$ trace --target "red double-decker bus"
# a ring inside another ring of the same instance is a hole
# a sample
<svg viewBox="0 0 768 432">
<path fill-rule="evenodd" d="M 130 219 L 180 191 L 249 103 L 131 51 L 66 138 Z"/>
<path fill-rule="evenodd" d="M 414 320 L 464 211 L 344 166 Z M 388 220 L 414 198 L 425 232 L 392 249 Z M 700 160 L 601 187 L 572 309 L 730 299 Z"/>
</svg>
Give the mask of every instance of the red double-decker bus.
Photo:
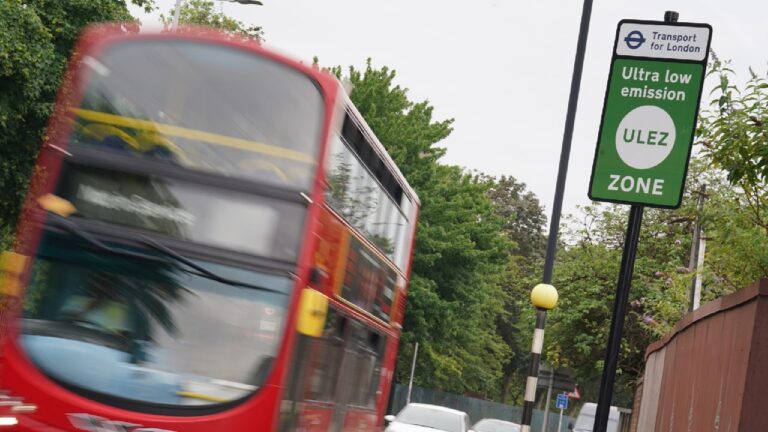
<svg viewBox="0 0 768 432">
<path fill-rule="evenodd" d="M 36 431 L 285 431 L 375 430 L 380 427 L 390 388 L 402 320 L 419 203 L 415 194 L 333 76 L 282 57 L 254 43 L 203 30 L 155 34 L 128 34 L 113 26 L 89 29 L 80 40 L 60 93 L 25 204 L 14 250 L 2 252 L 2 327 L 0 381 L 0 427 Z"/>
</svg>

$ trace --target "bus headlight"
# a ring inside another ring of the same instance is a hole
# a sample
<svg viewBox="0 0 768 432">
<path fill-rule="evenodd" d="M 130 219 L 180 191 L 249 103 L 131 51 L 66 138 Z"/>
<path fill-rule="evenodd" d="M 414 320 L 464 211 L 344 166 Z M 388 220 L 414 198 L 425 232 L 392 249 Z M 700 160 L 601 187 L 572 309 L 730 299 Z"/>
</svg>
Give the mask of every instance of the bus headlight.
<svg viewBox="0 0 768 432">
<path fill-rule="evenodd" d="M 16 417 L 8 416 L 0 416 L 0 427 L 9 426 L 14 426 L 18 424 L 18 421 Z"/>
</svg>

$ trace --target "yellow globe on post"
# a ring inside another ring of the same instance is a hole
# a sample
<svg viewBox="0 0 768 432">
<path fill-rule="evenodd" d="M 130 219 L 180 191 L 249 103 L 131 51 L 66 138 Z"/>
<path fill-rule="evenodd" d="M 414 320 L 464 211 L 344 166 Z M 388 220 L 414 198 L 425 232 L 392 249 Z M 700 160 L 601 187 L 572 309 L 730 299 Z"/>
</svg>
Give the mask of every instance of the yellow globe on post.
<svg viewBox="0 0 768 432">
<path fill-rule="evenodd" d="M 538 284 L 531 290 L 531 300 L 533 305 L 537 308 L 547 310 L 554 308 L 558 300 L 558 293 L 554 286 L 547 284 Z"/>
</svg>

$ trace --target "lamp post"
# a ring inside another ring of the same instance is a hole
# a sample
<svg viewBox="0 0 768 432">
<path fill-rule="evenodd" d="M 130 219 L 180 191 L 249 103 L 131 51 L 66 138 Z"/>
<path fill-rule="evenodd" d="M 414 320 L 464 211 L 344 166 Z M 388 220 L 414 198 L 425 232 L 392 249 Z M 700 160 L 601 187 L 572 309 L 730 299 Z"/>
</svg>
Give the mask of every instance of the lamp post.
<svg viewBox="0 0 768 432">
<path fill-rule="evenodd" d="M 178 27 L 181 8 L 183 0 L 176 0 L 174 8 L 174 12 L 171 31 L 175 32 Z M 263 5 L 262 1 L 256 0 L 217 0 L 219 1 L 235 3 L 246 5 Z"/>
<path fill-rule="evenodd" d="M 176 0 L 176 2 L 174 8 L 174 14 L 173 18 L 171 31 L 174 32 L 176 31 L 178 26 L 180 13 L 181 10 L 182 0 Z"/>
<path fill-rule="evenodd" d="M 537 285 L 532 292 L 532 300 L 537 309 L 536 327 L 534 333 L 534 349 L 536 345 L 536 334 L 540 334 L 539 354 L 532 355 L 528 380 L 526 384 L 526 396 L 521 419 L 521 432 L 529 432 L 532 416 L 540 356 L 540 348 L 543 343 L 544 323 L 546 319 L 546 311 L 555 305 L 557 298 L 557 291 L 549 284 L 552 280 L 564 191 L 578 100 L 592 7 L 592 0 L 583 0 L 582 12 L 569 96 L 558 171 L 555 194 L 551 216 L 542 280 L 543 284 Z M 533 299 L 535 290 L 543 285 L 549 287 L 554 294 L 554 300 L 549 307 L 539 307 Z"/>
<path fill-rule="evenodd" d="M 521 432 L 530 432 L 530 427 L 539 371 L 539 366 L 544 337 L 544 329 L 547 311 L 555 307 L 558 299 L 558 293 L 554 286 L 547 284 L 537 284 L 531 292 L 531 301 L 536 310 L 536 321 L 533 338 L 531 352 L 531 359 L 528 376 L 526 382 L 525 396 L 521 426 Z"/>
</svg>

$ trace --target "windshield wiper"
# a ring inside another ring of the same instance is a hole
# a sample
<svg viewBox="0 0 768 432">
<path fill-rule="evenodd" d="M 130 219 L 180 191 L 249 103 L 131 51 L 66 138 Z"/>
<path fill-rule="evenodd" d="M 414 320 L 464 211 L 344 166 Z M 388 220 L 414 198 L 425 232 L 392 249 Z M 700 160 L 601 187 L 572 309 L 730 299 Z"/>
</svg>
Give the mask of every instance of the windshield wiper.
<svg viewBox="0 0 768 432">
<path fill-rule="evenodd" d="M 195 270 L 197 275 L 222 283 L 233 286 L 238 286 L 283 294 L 287 294 L 281 290 L 243 282 L 221 276 L 211 271 L 187 258 L 170 248 L 144 235 L 139 235 L 139 243 L 149 247 Z M 158 261 L 159 257 L 119 248 L 114 248 L 102 242 L 78 226 L 78 224 L 57 214 L 48 212 L 52 220 L 55 221 L 54 226 L 69 232 L 84 240 L 102 251 L 117 255 L 146 260 Z"/>
<path fill-rule="evenodd" d="M 200 273 L 200 275 L 212 280 L 229 285 L 236 286 L 240 286 L 259 290 L 285 294 L 285 292 L 281 290 L 248 283 L 223 277 L 213 272 L 185 257 L 172 249 L 147 236 L 141 235 L 139 237 L 141 244 L 152 248 L 159 252 L 184 264 Z"/>
<path fill-rule="evenodd" d="M 148 260 L 158 261 L 158 257 L 122 249 L 113 248 L 97 239 L 89 233 L 78 226 L 78 224 L 55 213 L 47 212 L 52 221 L 56 221 L 52 225 L 57 228 L 62 229 L 70 233 L 75 235 L 100 250 L 108 253 L 123 256 Z"/>
</svg>

